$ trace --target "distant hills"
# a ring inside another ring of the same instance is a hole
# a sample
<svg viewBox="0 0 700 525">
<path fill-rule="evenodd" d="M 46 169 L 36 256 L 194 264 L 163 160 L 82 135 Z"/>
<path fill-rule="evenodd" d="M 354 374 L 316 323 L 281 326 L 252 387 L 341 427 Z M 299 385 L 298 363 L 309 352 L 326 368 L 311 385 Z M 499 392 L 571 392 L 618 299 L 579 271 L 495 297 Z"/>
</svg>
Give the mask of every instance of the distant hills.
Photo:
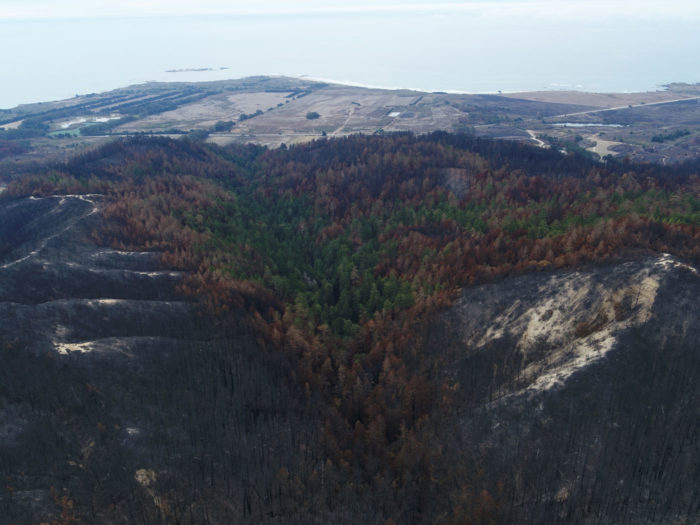
<svg viewBox="0 0 700 525">
<path fill-rule="evenodd" d="M 251 77 L 237 80 L 196 83 L 150 83 L 59 101 L 24 105 L 8 110 L 0 110 L 0 166 L 5 175 L 19 172 L 44 159 L 65 160 L 76 153 L 118 137 L 139 134 L 178 136 L 187 135 L 221 145 L 250 142 L 271 147 L 300 143 L 326 136 L 347 136 L 353 134 L 379 134 L 407 131 L 419 134 L 439 130 L 471 133 L 479 136 L 512 140 L 586 154 L 594 158 L 629 158 L 633 160 L 672 163 L 697 158 L 700 151 L 700 85 L 670 84 L 664 91 L 620 94 L 601 94 L 563 91 L 505 94 L 456 94 L 362 88 L 281 77 Z M 319 118 L 307 119 L 309 114 L 317 114 Z"/>
</svg>

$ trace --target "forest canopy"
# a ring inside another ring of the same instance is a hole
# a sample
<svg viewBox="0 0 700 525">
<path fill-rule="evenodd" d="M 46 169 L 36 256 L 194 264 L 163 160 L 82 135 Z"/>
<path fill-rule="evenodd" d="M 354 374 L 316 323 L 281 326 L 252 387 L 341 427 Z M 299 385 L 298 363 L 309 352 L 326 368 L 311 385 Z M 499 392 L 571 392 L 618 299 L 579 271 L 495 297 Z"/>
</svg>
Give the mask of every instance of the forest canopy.
<svg viewBox="0 0 700 525">
<path fill-rule="evenodd" d="M 331 468 L 342 474 L 335 482 L 352 484 L 352 491 L 371 492 L 375 486 L 392 486 L 395 509 L 388 512 L 399 519 L 410 505 L 414 515 L 428 516 L 428 499 L 448 498 L 452 518 L 498 515 L 491 495 L 479 491 L 473 479 L 465 478 L 463 487 L 451 488 L 457 468 L 442 453 L 436 430 L 449 407 L 452 386 L 439 371 L 439 357 L 422 354 L 424 330 L 430 315 L 451 303 L 461 288 L 511 275 L 609 261 L 642 251 L 667 252 L 700 263 L 700 181 L 697 163 L 669 168 L 620 162 L 597 163 L 583 156 L 441 132 L 418 137 L 408 134 L 351 137 L 318 141 L 273 151 L 257 146 L 216 147 L 187 140 L 144 138 L 120 140 L 35 175 L 11 183 L 3 198 L 62 193 L 103 193 L 104 228 L 96 234 L 101 242 L 121 249 L 160 250 L 164 266 L 190 272 L 180 288 L 225 326 L 231 312 L 245 311 L 262 347 L 286 354 L 295 365 L 289 376 L 303 395 L 320 400 L 324 450 Z"/>
</svg>

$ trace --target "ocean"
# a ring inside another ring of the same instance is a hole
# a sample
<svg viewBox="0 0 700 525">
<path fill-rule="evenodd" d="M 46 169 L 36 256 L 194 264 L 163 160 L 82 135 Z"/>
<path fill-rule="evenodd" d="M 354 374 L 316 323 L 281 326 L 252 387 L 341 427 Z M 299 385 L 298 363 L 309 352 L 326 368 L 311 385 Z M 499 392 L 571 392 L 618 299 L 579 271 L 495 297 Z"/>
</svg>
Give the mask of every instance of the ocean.
<svg viewBox="0 0 700 525">
<path fill-rule="evenodd" d="M 398 14 L 376 13 L 297 15 L 195 16 L 189 17 L 68 19 L 0 21 L 0 109 L 26 103 L 61 99 L 148 81 L 204 81 L 258 75 L 287 75 L 379 87 L 479 93 L 567 89 L 602 92 L 653 91 L 670 82 L 700 82 L 700 32 L 696 20 L 639 18 L 627 19 L 588 18 L 579 21 L 561 17 L 475 16 L 469 13 L 407 13 Z M 203 68 L 209 70 L 170 72 Z"/>
</svg>

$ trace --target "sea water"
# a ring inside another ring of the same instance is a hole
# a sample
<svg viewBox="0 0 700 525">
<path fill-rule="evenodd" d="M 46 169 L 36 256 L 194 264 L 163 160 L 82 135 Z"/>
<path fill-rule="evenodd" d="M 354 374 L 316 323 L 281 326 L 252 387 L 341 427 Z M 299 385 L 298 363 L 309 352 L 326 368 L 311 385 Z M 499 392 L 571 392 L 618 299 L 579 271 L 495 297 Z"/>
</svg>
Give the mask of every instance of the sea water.
<svg viewBox="0 0 700 525">
<path fill-rule="evenodd" d="M 661 19 L 610 20 L 593 16 L 583 21 L 543 17 L 529 19 L 513 16 L 478 17 L 468 13 L 390 13 L 295 15 L 215 16 L 0 21 L 0 109 L 23 103 L 62 99 L 148 81 L 202 81 L 270 74 L 296 76 L 389 88 L 412 88 L 430 91 L 503 92 L 562 89 L 604 92 L 652 91 L 670 82 L 700 82 L 700 35 L 696 20 Z"/>
</svg>

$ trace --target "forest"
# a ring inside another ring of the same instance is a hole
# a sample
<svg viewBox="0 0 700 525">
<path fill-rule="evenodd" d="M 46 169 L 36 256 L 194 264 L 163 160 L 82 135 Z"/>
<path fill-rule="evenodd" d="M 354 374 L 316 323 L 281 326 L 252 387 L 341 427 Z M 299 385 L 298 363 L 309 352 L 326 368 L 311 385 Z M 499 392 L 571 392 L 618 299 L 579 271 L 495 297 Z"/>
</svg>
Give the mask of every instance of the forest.
<svg viewBox="0 0 700 525">
<path fill-rule="evenodd" d="M 457 387 L 445 372 L 445 356 L 430 345 L 431 317 L 452 304 L 464 287 L 499 281 L 504 277 L 622 260 L 646 253 L 669 253 L 694 264 L 700 263 L 700 164 L 696 162 L 669 167 L 620 161 L 596 162 L 584 156 L 464 135 L 439 132 L 418 136 L 407 133 L 327 139 L 271 150 L 255 145 L 220 147 L 190 140 L 136 137 L 117 141 L 10 183 L 2 199 L 60 194 L 103 194 L 102 226 L 93 233 L 95 242 L 121 250 L 159 251 L 161 266 L 187 272 L 178 291 L 197 303 L 222 333 L 233 332 L 242 321 L 257 341 L 257 350 L 275 362 L 298 406 L 313 406 L 317 416 L 304 421 L 306 435 L 315 435 L 324 478 L 319 489 L 318 471 L 297 465 L 280 466 L 277 479 L 282 516 L 291 509 L 331 508 L 350 501 L 376 510 L 383 523 L 498 523 L 502 518 L 498 495 L 484 485 L 475 459 L 454 458 L 454 447 L 445 441 Z M 211 503 L 211 524 L 225 504 Z"/>
</svg>

